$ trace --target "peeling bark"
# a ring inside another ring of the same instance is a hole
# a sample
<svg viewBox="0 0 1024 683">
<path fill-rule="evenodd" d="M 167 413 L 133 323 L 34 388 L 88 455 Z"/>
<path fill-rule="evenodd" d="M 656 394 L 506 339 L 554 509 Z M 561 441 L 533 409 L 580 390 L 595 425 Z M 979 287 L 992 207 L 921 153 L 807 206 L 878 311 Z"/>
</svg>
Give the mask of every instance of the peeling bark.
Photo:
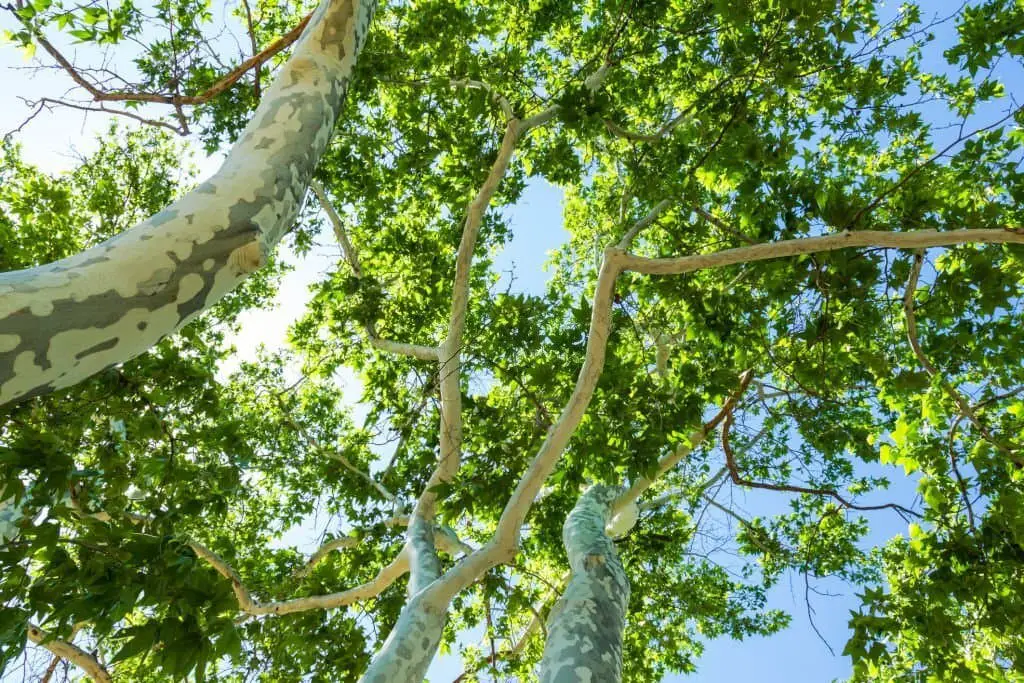
<svg viewBox="0 0 1024 683">
<path fill-rule="evenodd" d="M 377 0 L 323 0 L 288 60 L 220 169 L 211 178 L 162 211 L 116 237 L 72 257 L 34 268 L 0 274 L 0 404 L 32 397 L 75 384 L 108 367 L 137 356 L 214 304 L 263 264 L 296 217 L 314 169 L 329 140 L 340 111 L 358 53 L 365 39 Z"/>
<path fill-rule="evenodd" d="M 612 506 L 621 491 L 613 487 L 595 486 L 583 494 L 567 518 L 563 528 L 563 539 L 571 569 L 571 577 L 563 594 L 552 609 L 548 621 L 548 635 L 538 674 L 541 683 L 616 683 L 622 678 L 622 643 L 630 586 L 612 541 L 604 531 L 611 516 Z"/>
</svg>

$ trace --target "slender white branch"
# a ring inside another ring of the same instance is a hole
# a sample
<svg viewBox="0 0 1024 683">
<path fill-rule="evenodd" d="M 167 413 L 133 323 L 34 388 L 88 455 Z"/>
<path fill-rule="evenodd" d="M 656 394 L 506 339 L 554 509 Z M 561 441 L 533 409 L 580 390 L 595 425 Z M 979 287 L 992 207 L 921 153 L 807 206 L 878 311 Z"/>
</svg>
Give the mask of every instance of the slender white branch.
<svg viewBox="0 0 1024 683">
<path fill-rule="evenodd" d="M 368 328 L 367 331 L 368 340 L 373 347 L 379 350 L 398 355 L 401 355 L 427 361 L 439 361 L 439 352 L 436 347 L 400 342 L 380 338 Z"/>
<path fill-rule="evenodd" d="M 327 197 L 325 189 L 319 180 L 313 179 L 309 185 L 316 196 L 318 201 L 331 223 L 335 237 L 343 251 L 343 255 L 351 268 L 355 277 L 362 278 L 362 271 L 358 256 L 349 238 L 343 222 L 332 203 Z"/>
<path fill-rule="evenodd" d="M 392 502 L 396 501 L 395 495 L 389 491 L 372 476 L 367 472 L 353 464 L 347 457 L 336 451 L 325 447 L 312 437 L 305 428 L 286 414 L 284 420 L 291 428 L 305 440 L 308 445 L 324 454 L 328 457 L 340 463 L 344 467 L 367 482 L 385 499 Z"/>
<path fill-rule="evenodd" d="M 905 315 L 908 341 L 917 360 L 931 378 L 938 377 L 940 385 L 945 393 L 953 400 L 962 415 L 970 421 L 986 441 L 1019 464 L 1024 465 L 1024 461 L 1006 444 L 996 438 L 981 420 L 967 399 L 946 377 L 941 375 L 925 354 L 918 339 L 914 298 L 924 259 L 923 251 L 916 252 L 904 296 L 903 306 Z"/>
<path fill-rule="evenodd" d="M 347 535 L 334 539 L 323 544 L 314 552 L 303 566 L 295 571 L 293 575 L 297 578 L 307 576 L 317 564 L 335 550 L 344 550 L 354 547 L 360 543 L 365 535 L 356 531 Z M 452 556 L 472 553 L 474 549 L 460 539 L 454 530 L 443 526 L 434 526 L 434 538 L 437 549 Z M 407 515 L 397 515 L 383 522 L 384 526 L 393 527 L 399 526 L 404 527 L 409 525 L 411 517 Z"/>
<path fill-rule="evenodd" d="M 206 561 L 219 573 L 230 581 L 241 611 L 251 616 L 288 614 L 316 609 L 329 609 L 348 605 L 377 596 L 381 593 L 409 570 L 409 554 L 404 547 L 392 562 L 382 568 L 374 578 L 364 584 L 345 591 L 328 594 L 264 603 L 255 600 L 235 570 L 214 552 L 197 542 L 190 542 L 190 546 L 197 555 Z"/>
<path fill-rule="evenodd" d="M 507 98 L 489 84 L 482 81 L 467 78 L 450 81 L 450 83 L 453 87 L 482 90 L 487 92 L 495 103 L 500 107 L 507 121 L 512 121 L 515 117 L 512 107 Z"/>
<path fill-rule="evenodd" d="M 94 681 L 101 683 L 110 683 L 112 679 L 109 673 L 96 657 L 69 642 L 55 639 L 36 625 L 29 624 L 27 629 L 28 639 L 34 643 L 48 650 L 56 656 L 66 660 L 80 668 Z"/>
<path fill-rule="evenodd" d="M 552 105 L 537 114 L 522 120 L 520 125 L 522 133 L 544 125 L 554 119 L 561 112 L 561 105 Z"/>
<path fill-rule="evenodd" d="M 618 248 L 624 250 L 629 249 L 637 235 L 644 229 L 653 223 L 671 206 L 671 202 L 667 199 L 660 202 L 643 218 L 635 223 L 624 235 L 618 244 Z"/>
<path fill-rule="evenodd" d="M 387 500 L 392 502 L 396 501 L 396 496 L 387 489 L 368 473 L 357 467 L 345 456 L 335 451 L 324 449 L 324 453 L 330 458 L 342 464 L 342 466 L 365 480 Z"/>
<path fill-rule="evenodd" d="M 512 559 L 517 551 L 522 525 L 545 480 L 551 473 L 588 407 L 598 380 L 602 373 L 611 326 L 614 285 L 621 268 L 621 249 L 606 249 L 595 290 L 585 358 L 574 390 L 556 423 L 549 429 L 547 437 L 514 490 L 501 515 L 495 534 L 489 542 L 447 572 L 433 588 L 431 598 L 439 605 L 447 605 L 451 598 L 492 567 Z"/>
<path fill-rule="evenodd" d="M 322 545 L 313 553 L 305 564 L 294 572 L 292 575 L 298 578 L 304 577 L 309 575 L 314 567 L 331 553 L 336 550 L 348 549 L 354 547 L 360 543 L 361 539 L 359 535 L 351 534 L 330 541 Z"/>
<path fill-rule="evenodd" d="M 604 124 L 607 130 L 614 135 L 631 141 L 640 142 L 657 142 L 666 137 L 681 123 L 684 121 L 689 111 L 689 109 L 670 120 L 654 133 L 648 134 L 631 131 L 610 120 L 604 120 Z"/>
<path fill-rule="evenodd" d="M 310 184 L 320 204 L 332 225 L 335 236 L 342 249 L 344 257 L 356 278 L 361 279 L 363 274 L 357 251 L 349 238 L 343 222 L 328 197 L 321 183 L 314 179 Z M 390 353 L 416 358 L 422 360 L 439 361 L 438 349 L 433 347 L 393 341 L 380 338 L 371 325 L 365 325 L 364 330 L 370 343 L 374 348 Z"/>
<path fill-rule="evenodd" d="M 439 370 L 441 405 L 440 450 L 439 462 L 418 502 L 416 514 L 421 514 L 431 520 L 436 496 L 432 489 L 438 484 L 450 480 L 458 469 L 461 458 L 462 436 L 461 397 L 461 349 L 468 307 L 471 269 L 474 250 L 485 213 L 507 170 L 521 132 L 520 122 L 515 118 L 508 122 L 498 154 L 487 177 L 468 207 L 459 247 L 456 256 L 452 301 L 447 334 L 439 349 Z"/>
<path fill-rule="evenodd" d="M 858 247 L 874 247 L 908 249 L 948 246 L 969 243 L 1024 243 L 1024 230 L 998 229 L 967 229 L 951 231 L 923 230 L 902 232 L 874 231 L 848 231 L 823 236 L 792 239 L 724 250 L 718 252 L 674 258 L 646 258 L 628 254 L 622 255 L 621 264 L 623 270 L 660 275 L 681 274 L 700 270 L 798 255 Z"/>
</svg>

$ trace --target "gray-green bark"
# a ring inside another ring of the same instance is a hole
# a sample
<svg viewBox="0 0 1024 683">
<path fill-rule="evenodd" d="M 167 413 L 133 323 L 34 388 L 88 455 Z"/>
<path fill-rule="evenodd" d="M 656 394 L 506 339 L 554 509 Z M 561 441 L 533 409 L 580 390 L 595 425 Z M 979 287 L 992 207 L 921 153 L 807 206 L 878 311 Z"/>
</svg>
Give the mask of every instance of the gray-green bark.
<svg viewBox="0 0 1024 683">
<path fill-rule="evenodd" d="M 431 599 L 430 588 L 440 576 L 440 565 L 434 544 L 432 527 L 419 514 L 415 514 L 409 526 L 408 541 L 411 557 L 409 587 L 409 600 L 403 608 L 396 624 L 361 679 L 361 683 L 420 683 L 424 678 L 438 648 L 447 618 L 447 603 L 439 604 Z"/>
<path fill-rule="evenodd" d="M 365 39 L 377 0 L 324 0 L 221 168 L 211 178 L 161 212 L 116 237 L 72 257 L 36 268 L 0 274 L 0 405 L 70 386 L 112 365 L 137 356 L 220 299 L 263 264 L 296 217 L 314 169 L 331 136 L 360 49 Z"/>
<path fill-rule="evenodd" d="M 612 487 L 594 486 L 582 495 L 563 525 L 563 540 L 569 559 L 571 577 L 563 594 L 553 607 L 548 619 L 546 645 L 539 669 L 540 683 L 615 683 L 622 679 L 622 640 L 630 588 L 629 583 L 612 541 L 604 531 L 611 515 L 611 507 L 620 491 Z"/>
</svg>

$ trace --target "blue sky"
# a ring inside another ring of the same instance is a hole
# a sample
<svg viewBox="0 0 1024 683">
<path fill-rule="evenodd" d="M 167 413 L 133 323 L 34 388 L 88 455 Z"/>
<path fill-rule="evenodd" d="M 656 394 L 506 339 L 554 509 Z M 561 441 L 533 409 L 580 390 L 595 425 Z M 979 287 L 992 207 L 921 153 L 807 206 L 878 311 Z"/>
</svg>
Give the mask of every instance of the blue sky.
<svg viewBox="0 0 1024 683">
<path fill-rule="evenodd" d="M 815 625 L 837 654 L 831 654 L 810 625 L 802 576 L 790 576 L 771 591 L 769 607 L 781 608 L 793 614 L 792 626 L 772 638 L 756 638 L 740 643 L 725 638 L 710 642 L 695 677 L 669 676 L 666 681 L 699 680 L 706 683 L 750 679 L 761 682 L 813 683 L 845 678 L 850 674 L 849 660 L 839 655 L 846 640 L 848 613 L 859 603 L 849 587 L 831 581 L 816 585 L 820 590 L 840 594 L 834 597 L 811 596 Z M 561 226 L 561 192 L 546 183 L 532 182 L 519 204 L 508 212 L 515 237 L 496 259 L 497 270 L 515 272 L 515 290 L 540 292 L 547 278 L 542 268 L 549 251 L 557 248 L 567 237 Z M 62 110 L 40 116 L 19 136 L 29 160 L 52 172 L 69 167 L 74 161 L 72 148 L 87 154 L 92 136 L 107 125 L 105 117 Z M 259 342 L 274 346 L 282 340 L 294 312 L 300 309 L 308 286 L 330 265 L 333 255 L 328 251 L 313 254 L 285 279 L 279 301 L 285 306 L 276 311 L 251 313 L 242 321 L 246 334 L 236 340 L 242 357 L 251 358 Z M 16 50 L 0 45 L 0 78 L 6 87 L 0 90 L 0 135 L 17 127 L 28 113 L 17 95 L 32 98 L 66 91 L 68 83 L 62 73 L 26 71 L 22 56 Z M 774 492 L 734 490 L 733 505 L 751 516 L 766 514 L 785 505 L 785 498 Z M 873 545 L 906 531 L 906 523 L 889 511 L 871 513 L 872 535 L 866 540 Z M 885 469 L 894 486 L 886 499 L 909 504 L 914 496 L 913 482 L 904 477 L 901 469 Z M 450 681 L 461 670 L 457 662 L 442 656 L 431 670 L 432 681 Z M 952 11 L 961 3 L 942 0 L 925 2 L 926 14 Z M 204 174 L 215 169 L 216 160 L 199 161 Z M 934 68 L 941 64 L 937 53 L 930 56 L 925 65 Z M 938 43 L 948 43 L 950 26 L 941 31 Z M 346 377 L 354 393 L 358 392 L 358 379 Z M 946 123 L 935 117 L 935 124 Z"/>
</svg>

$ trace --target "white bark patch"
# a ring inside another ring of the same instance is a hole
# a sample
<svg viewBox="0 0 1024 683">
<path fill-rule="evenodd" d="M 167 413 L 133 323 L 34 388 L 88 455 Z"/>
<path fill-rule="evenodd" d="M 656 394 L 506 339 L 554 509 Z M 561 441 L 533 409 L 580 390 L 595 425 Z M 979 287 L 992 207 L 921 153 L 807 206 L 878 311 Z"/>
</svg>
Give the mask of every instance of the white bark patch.
<svg viewBox="0 0 1024 683">
<path fill-rule="evenodd" d="M 192 273 L 183 277 L 179 285 L 177 300 L 178 303 L 183 303 L 188 301 L 195 297 L 202 289 L 204 283 L 204 279 L 200 274 Z"/>
</svg>

